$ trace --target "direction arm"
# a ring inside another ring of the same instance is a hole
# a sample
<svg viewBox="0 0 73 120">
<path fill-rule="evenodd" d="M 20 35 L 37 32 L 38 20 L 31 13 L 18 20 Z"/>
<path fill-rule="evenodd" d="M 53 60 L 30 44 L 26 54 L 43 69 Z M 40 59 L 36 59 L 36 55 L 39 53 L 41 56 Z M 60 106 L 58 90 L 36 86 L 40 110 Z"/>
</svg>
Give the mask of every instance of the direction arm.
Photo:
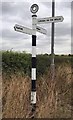
<svg viewBox="0 0 73 120">
<path fill-rule="evenodd" d="M 40 18 L 37 19 L 37 24 L 41 24 L 54 23 L 61 22 L 65 19 L 61 16 L 57 16 L 53 17 L 55 16 L 52 17 Z"/>
<path fill-rule="evenodd" d="M 33 30 L 29 28 L 21 26 L 22 25 L 17 25 L 17 23 L 14 27 L 14 29 L 15 31 L 27 34 L 32 35 L 33 34 Z"/>
<path fill-rule="evenodd" d="M 47 35 L 47 30 L 39 26 L 36 26 L 36 31 L 41 33 Z"/>
</svg>

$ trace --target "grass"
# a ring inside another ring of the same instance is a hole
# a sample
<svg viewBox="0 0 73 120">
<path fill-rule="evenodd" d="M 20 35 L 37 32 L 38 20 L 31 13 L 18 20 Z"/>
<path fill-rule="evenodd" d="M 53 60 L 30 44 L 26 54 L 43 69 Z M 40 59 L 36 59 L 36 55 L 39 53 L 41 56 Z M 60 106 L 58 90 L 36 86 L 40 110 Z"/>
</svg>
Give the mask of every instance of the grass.
<svg viewBox="0 0 73 120">
<path fill-rule="evenodd" d="M 37 104 L 35 116 L 37 118 L 69 118 L 71 117 L 72 101 L 71 102 L 72 94 L 71 95 L 72 87 L 72 81 L 73 71 L 72 67 L 71 60 L 73 60 L 73 57 L 69 55 L 70 56 L 55 56 L 55 76 L 53 81 L 52 79 L 52 75 L 50 67 L 50 64 L 51 56 L 46 54 L 44 55 L 38 55 L 37 58 L 37 80 L 36 84 L 37 96 Z M 15 53 L 11 51 L 12 52 L 7 51 L 9 52 L 3 52 L 3 56 L 2 77 L 2 81 L 3 85 L 2 86 L 3 88 L 2 93 L 3 93 L 2 97 L 3 111 L 3 118 L 26 118 L 31 109 L 30 102 L 31 83 L 31 77 L 30 75 L 31 71 L 32 70 L 27 68 L 31 68 L 31 61 L 31 55 L 24 53 Z M 30 67 L 28 67 L 29 65 Z M 14 70 L 15 68 L 15 72 Z M 24 62 L 21 62 L 22 61 Z"/>
</svg>

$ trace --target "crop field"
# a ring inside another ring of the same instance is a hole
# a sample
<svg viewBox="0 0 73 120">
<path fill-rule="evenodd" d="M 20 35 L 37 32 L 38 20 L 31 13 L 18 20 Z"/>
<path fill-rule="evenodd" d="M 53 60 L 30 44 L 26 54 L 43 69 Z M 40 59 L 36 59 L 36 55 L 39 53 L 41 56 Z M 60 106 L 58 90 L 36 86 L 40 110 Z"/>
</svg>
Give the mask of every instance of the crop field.
<svg viewBox="0 0 73 120">
<path fill-rule="evenodd" d="M 73 105 L 72 91 L 73 81 L 73 55 L 55 55 L 55 73 L 54 80 L 52 80 L 51 63 L 51 55 L 45 54 L 44 55 L 40 54 L 42 55 L 37 55 L 37 83 L 36 81 L 37 87 L 36 85 L 37 93 L 37 104 L 35 114 L 35 118 L 68 118 L 72 117 L 72 113 L 73 109 L 72 105 Z M 26 52 L 21 53 L 10 51 L 2 51 L 0 54 L 2 53 L 2 117 L 5 118 L 29 118 L 28 115 L 30 112 L 31 108 L 30 101 L 31 83 L 31 54 L 24 53 Z"/>
</svg>

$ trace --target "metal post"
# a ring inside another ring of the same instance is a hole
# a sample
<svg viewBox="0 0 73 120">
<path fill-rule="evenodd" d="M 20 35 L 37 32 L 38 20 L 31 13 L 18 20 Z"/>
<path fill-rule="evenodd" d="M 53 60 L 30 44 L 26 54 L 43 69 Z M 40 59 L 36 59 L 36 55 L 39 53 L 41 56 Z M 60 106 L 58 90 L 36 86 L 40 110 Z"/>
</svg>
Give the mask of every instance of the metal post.
<svg viewBox="0 0 73 120">
<path fill-rule="evenodd" d="M 54 63 L 54 23 L 52 23 L 52 27 L 51 36 L 51 67 L 52 77 L 52 81 L 54 78 L 54 66 L 55 68 Z M 55 15 L 55 4 L 54 0 L 52 0 L 52 17 L 56 16 Z"/>
<path fill-rule="evenodd" d="M 32 28 L 34 32 L 34 34 L 32 36 L 32 64 L 31 77 L 31 102 L 32 108 L 32 112 L 34 112 L 36 108 L 36 18 L 37 16 L 36 15 L 32 15 Z"/>
</svg>

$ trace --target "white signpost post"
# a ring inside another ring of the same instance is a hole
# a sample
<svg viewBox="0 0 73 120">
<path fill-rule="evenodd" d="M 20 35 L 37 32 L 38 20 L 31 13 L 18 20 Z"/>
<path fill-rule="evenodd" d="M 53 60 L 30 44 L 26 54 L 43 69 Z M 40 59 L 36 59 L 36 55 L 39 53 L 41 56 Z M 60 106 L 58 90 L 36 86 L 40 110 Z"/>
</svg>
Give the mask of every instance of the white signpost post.
<svg viewBox="0 0 73 120">
<path fill-rule="evenodd" d="M 37 18 L 36 12 L 37 12 L 39 8 L 37 4 L 33 4 L 30 9 L 31 12 L 33 13 L 32 18 L 32 29 L 19 25 L 16 24 L 14 27 L 14 30 L 18 32 L 24 33 L 30 35 L 32 35 L 32 63 L 31 76 L 32 76 L 31 81 L 31 102 L 32 108 L 32 112 L 33 114 L 36 108 L 36 32 L 39 32 L 43 34 L 47 35 L 47 31 L 43 28 L 39 26 L 36 25 L 39 24 L 45 24 L 52 23 L 56 22 L 54 23 L 61 22 L 65 19 L 61 16 L 51 17 L 41 18 Z"/>
</svg>

